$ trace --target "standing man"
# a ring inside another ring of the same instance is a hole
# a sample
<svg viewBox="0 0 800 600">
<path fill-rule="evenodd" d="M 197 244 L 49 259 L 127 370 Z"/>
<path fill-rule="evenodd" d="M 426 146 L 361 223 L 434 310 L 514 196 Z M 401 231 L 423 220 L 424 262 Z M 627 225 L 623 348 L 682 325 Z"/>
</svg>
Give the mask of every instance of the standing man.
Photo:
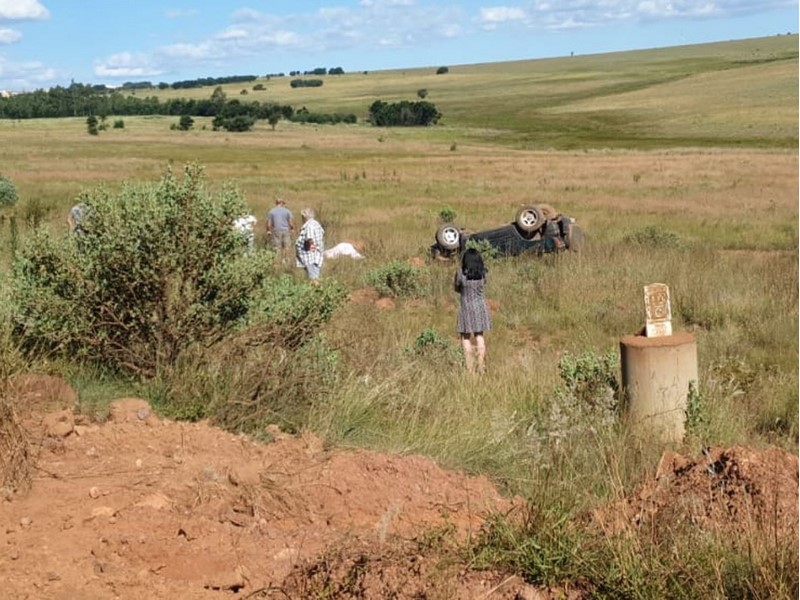
<svg viewBox="0 0 800 600">
<path fill-rule="evenodd" d="M 288 253 L 292 243 L 291 237 L 295 227 L 292 212 L 285 206 L 285 202 L 282 198 L 278 197 L 275 202 L 275 206 L 268 212 L 267 219 L 267 234 L 271 239 L 273 246 L 279 254 L 282 263 L 285 264 L 288 259 Z"/>
<path fill-rule="evenodd" d="M 305 269 L 308 277 L 313 285 L 318 285 L 323 261 L 324 243 L 324 230 L 320 223 L 315 219 L 315 212 L 310 208 L 306 208 L 301 211 L 302 223 L 295 245 L 297 266 Z"/>
</svg>

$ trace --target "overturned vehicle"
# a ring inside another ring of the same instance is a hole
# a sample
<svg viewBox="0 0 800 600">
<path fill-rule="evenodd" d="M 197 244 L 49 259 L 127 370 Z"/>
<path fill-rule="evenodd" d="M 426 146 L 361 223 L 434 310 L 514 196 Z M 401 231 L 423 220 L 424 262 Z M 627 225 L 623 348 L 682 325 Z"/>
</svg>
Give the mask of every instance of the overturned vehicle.
<svg viewBox="0 0 800 600">
<path fill-rule="evenodd" d="M 492 229 L 470 232 L 451 223 L 442 224 L 435 233 L 435 243 L 429 248 L 433 258 L 442 260 L 452 258 L 463 252 L 470 240 L 482 244 L 486 243 L 501 256 L 512 256 L 529 253 L 540 255 L 555 253 L 568 250 L 579 252 L 584 244 L 583 231 L 573 218 L 561 214 L 548 205 L 525 205 L 518 210 L 513 222 Z"/>
</svg>

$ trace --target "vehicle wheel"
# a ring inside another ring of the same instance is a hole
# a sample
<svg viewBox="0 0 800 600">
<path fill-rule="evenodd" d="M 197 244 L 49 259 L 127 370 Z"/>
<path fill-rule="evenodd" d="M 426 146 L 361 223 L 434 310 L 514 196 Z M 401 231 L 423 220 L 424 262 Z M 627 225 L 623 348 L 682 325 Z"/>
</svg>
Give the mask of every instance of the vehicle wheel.
<svg viewBox="0 0 800 600">
<path fill-rule="evenodd" d="M 565 238 L 565 243 L 568 250 L 575 252 L 580 252 L 583 248 L 585 244 L 585 238 L 582 229 L 577 224 L 570 224 L 568 228 L 568 232 Z"/>
<path fill-rule="evenodd" d="M 446 250 L 455 250 L 459 248 L 461 235 L 459 228 L 452 224 L 448 223 L 439 227 L 435 237 L 438 244 Z"/>
<path fill-rule="evenodd" d="M 535 231 L 541 227 L 545 220 L 541 211 L 538 206 L 528 205 L 520 208 L 516 215 L 515 222 L 519 229 L 525 232 L 531 232 Z"/>
</svg>

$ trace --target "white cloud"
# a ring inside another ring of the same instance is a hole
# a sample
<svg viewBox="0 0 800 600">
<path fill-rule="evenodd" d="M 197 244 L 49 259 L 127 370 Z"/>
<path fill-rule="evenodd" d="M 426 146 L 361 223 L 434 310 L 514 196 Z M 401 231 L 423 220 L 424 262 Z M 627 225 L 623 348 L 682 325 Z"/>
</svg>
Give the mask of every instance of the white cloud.
<svg viewBox="0 0 800 600">
<path fill-rule="evenodd" d="M 176 44 L 165 47 L 160 51 L 163 56 L 170 58 L 200 60 L 212 56 L 211 46 L 208 42 L 201 44 Z"/>
<path fill-rule="evenodd" d="M 524 10 L 518 7 L 513 7 L 500 6 L 496 7 L 481 8 L 479 21 L 488 24 L 495 24 L 510 21 L 520 21 L 526 19 L 526 14 Z"/>
<path fill-rule="evenodd" d="M 5 89 L 12 91 L 30 91 L 37 88 L 47 87 L 55 81 L 59 75 L 54 69 L 47 67 L 40 62 L 29 61 L 17 63 L 7 61 L 4 57 L 0 55 L 0 77 L 4 82 Z"/>
<path fill-rule="evenodd" d="M 45 7 L 36 0 L 0 0 L 0 20 L 39 20 L 49 18 L 50 14 L 47 8 Z"/>
<path fill-rule="evenodd" d="M 215 35 L 215 39 L 222 40 L 237 40 L 246 39 L 249 37 L 249 33 L 246 28 L 238 27 L 231 27 Z"/>
<path fill-rule="evenodd" d="M 164 13 L 165 16 L 170 19 L 179 19 L 184 18 L 193 17 L 199 14 L 197 10 L 191 9 L 167 9 Z"/>
<path fill-rule="evenodd" d="M 482 8 L 476 21 L 486 30 L 497 30 L 500 26 L 512 23 L 518 24 L 523 23 L 528 19 L 525 11 L 518 7 L 497 6 Z"/>
<path fill-rule="evenodd" d="M 111 56 L 104 61 L 95 63 L 94 70 L 95 74 L 100 77 L 110 77 L 114 78 L 123 77 L 147 77 L 161 74 L 163 71 L 151 63 L 151 59 L 147 55 L 139 54 L 133 54 L 129 52 L 122 52 Z"/>
<path fill-rule="evenodd" d="M 4 28 L 0 28 L 0 44 L 10 44 L 14 43 L 18 41 L 22 38 L 22 34 L 18 31 L 12 29 Z"/>
<path fill-rule="evenodd" d="M 668 19 L 702 19 L 751 14 L 798 5 L 796 0 L 583 0 L 533 0 L 525 9 L 501 6 L 480 8 L 476 21 L 486 29 L 496 29 L 504 25 L 523 25 L 532 29 L 549 30 L 558 30 L 594 27 Z"/>
</svg>

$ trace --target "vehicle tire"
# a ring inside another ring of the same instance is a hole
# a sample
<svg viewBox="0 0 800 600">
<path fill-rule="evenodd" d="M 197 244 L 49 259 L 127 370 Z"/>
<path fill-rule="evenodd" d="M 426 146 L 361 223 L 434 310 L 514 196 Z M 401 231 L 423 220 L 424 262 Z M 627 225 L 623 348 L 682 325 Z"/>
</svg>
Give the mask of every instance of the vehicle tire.
<svg viewBox="0 0 800 600">
<path fill-rule="evenodd" d="M 459 248 L 461 239 L 461 233 L 458 227 L 450 223 L 448 223 L 439 227 L 436 233 L 435 239 L 440 246 L 446 250 L 455 250 Z"/>
<path fill-rule="evenodd" d="M 515 223 L 520 230 L 528 233 L 533 232 L 540 228 L 545 221 L 543 214 L 539 207 L 532 205 L 528 205 L 520 208 L 517 213 L 515 219 Z"/>
<path fill-rule="evenodd" d="M 580 252 L 583 248 L 585 244 L 585 238 L 581 227 L 575 224 L 570 224 L 568 228 L 568 232 L 565 238 L 565 243 L 568 250 L 575 252 Z"/>
</svg>

